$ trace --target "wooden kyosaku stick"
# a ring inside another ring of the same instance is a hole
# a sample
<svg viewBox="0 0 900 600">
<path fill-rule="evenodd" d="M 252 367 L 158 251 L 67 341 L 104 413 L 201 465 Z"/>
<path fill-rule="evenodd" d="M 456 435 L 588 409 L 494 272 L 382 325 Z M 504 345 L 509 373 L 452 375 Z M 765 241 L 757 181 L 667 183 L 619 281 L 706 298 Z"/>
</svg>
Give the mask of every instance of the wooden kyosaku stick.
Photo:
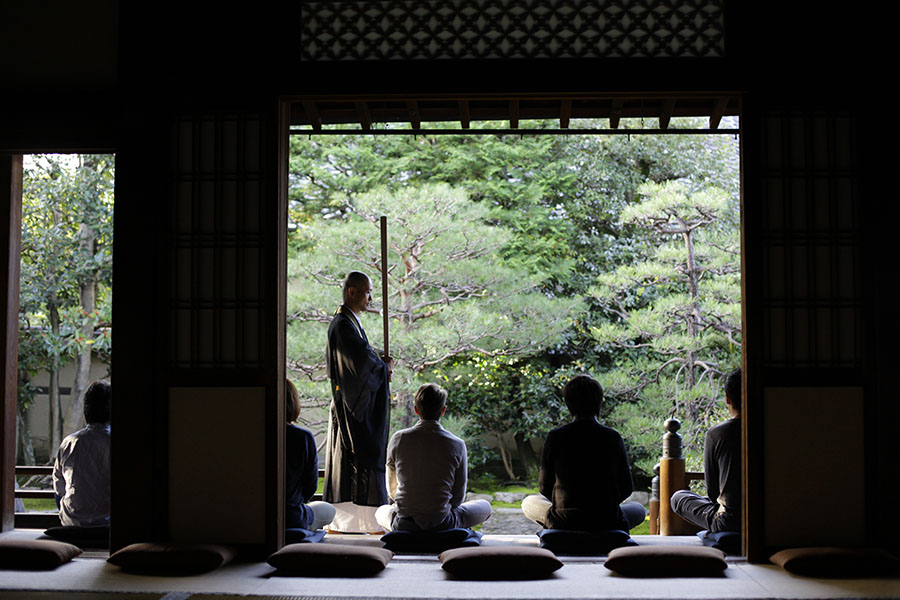
<svg viewBox="0 0 900 600">
<path fill-rule="evenodd" d="M 383 333 L 384 346 L 383 350 L 385 359 L 390 358 L 389 343 L 389 322 L 388 299 L 388 255 L 387 232 L 387 216 L 380 216 L 381 243 L 381 261 L 382 283 L 382 295 Z"/>
</svg>

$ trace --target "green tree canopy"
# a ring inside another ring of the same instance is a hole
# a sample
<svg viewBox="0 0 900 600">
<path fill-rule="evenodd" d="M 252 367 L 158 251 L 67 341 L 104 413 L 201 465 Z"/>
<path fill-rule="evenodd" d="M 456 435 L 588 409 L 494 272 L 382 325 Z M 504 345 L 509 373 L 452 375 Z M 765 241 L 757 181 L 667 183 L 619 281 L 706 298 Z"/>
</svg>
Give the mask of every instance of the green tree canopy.
<svg viewBox="0 0 900 600">
<path fill-rule="evenodd" d="M 618 351 L 616 363 L 604 379 L 607 392 L 618 405 L 610 417 L 633 435 L 659 440 L 659 422 L 646 422 L 647 405 L 657 407 L 649 413 L 675 415 L 688 423 L 690 449 L 696 450 L 706 428 L 724 416 L 720 400 L 724 376 L 740 363 L 740 268 L 737 230 L 728 225 L 736 200 L 714 186 L 691 188 L 690 182 L 682 180 L 643 184 L 640 189 L 643 200 L 622 210 L 622 221 L 644 228 L 658 239 L 657 247 L 643 262 L 627 264 L 600 276 L 591 292 L 613 318 L 591 328 L 596 340 Z M 648 472 L 657 458 L 651 452 L 640 465 Z"/>
<path fill-rule="evenodd" d="M 353 212 L 335 223 L 323 220 L 313 221 L 300 232 L 307 248 L 290 261 L 288 366 L 314 381 L 323 381 L 325 328 L 340 301 L 342 280 L 349 270 L 361 270 L 371 275 L 376 296 L 381 288 L 378 216 L 386 215 L 389 223 L 389 312 L 391 323 L 391 352 L 397 360 L 393 388 L 406 398 L 419 382 L 418 376 L 423 370 L 460 355 L 515 356 L 534 354 L 557 341 L 581 306 L 579 299 L 554 297 L 538 289 L 542 277 L 502 259 L 501 250 L 511 237 L 507 228 L 489 223 L 489 207 L 469 200 L 464 191 L 445 185 L 430 185 L 393 191 L 381 190 L 361 194 L 356 200 Z M 381 320 L 368 319 L 363 322 L 373 346 L 382 344 Z M 325 385 L 306 389 L 307 394 L 324 401 L 331 396 Z M 373 313 L 381 313 L 381 301 L 368 309 Z"/>
<path fill-rule="evenodd" d="M 72 408 L 65 429 L 71 431 L 83 424 L 81 400 L 88 381 L 91 351 L 107 354 L 112 340 L 108 326 L 111 312 L 110 289 L 112 270 L 112 250 L 114 159 L 108 155 L 37 155 L 30 158 L 24 171 L 23 189 L 19 329 L 19 409 L 25 419 L 34 397 L 34 387 L 28 382 L 39 371 L 48 371 L 50 375 L 51 447 L 56 447 L 62 439 L 64 424 L 60 405 L 58 372 L 64 362 L 76 358 L 76 378 L 72 385 Z"/>
</svg>

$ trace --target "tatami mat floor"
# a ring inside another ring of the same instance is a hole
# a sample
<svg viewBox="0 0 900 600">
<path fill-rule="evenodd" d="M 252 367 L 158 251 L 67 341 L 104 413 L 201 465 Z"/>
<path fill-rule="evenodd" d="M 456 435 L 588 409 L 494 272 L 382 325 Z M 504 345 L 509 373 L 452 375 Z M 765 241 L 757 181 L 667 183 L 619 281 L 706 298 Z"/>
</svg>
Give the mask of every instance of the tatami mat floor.
<svg viewBox="0 0 900 600">
<path fill-rule="evenodd" d="M 372 578 L 309 578 L 276 576 L 273 568 L 265 563 L 231 564 L 211 573 L 185 577 L 152 577 L 127 574 L 105 562 L 103 553 L 89 553 L 51 572 L 0 571 L 0 600 L 84 599 L 123 600 L 132 598 L 150 600 L 225 600 L 239 597 L 243 599 L 375 599 L 402 598 L 479 600 L 484 599 L 604 599 L 619 598 L 642 599 L 870 598 L 900 598 L 900 579 L 827 580 L 796 577 L 772 565 L 752 565 L 739 558 L 729 560 L 729 567 L 722 576 L 710 578 L 681 578 L 635 579 L 615 575 L 604 567 L 602 558 L 563 558 L 565 566 L 549 579 L 530 581 L 464 581 L 449 579 L 435 556 L 397 556 L 379 576 Z M 536 544 L 535 536 L 489 536 L 485 544 Z M 377 544 L 377 537 L 329 536 L 331 543 Z M 696 537 L 665 538 L 664 543 L 696 544 Z M 35 533 L 16 531 L 1 536 L 35 537 Z M 660 543 L 662 539 L 639 536 L 639 543 Z"/>
</svg>

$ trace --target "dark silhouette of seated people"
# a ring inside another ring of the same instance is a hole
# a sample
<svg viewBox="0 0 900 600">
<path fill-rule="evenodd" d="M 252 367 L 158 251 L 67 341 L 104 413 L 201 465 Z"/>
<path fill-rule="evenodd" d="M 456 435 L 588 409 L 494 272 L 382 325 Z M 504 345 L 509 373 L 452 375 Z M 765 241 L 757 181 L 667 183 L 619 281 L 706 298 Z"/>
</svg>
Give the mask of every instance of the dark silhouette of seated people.
<svg viewBox="0 0 900 600">
<path fill-rule="evenodd" d="M 725 386 L 726 404 L 733 418 L 710 429 L 705 436 L 704 461 L 705 480 L 708 498 L 686 490 L 678 490 L 671 498 L 671 506 L 674 512 L 686 520 L 712 533 L 741 531 L 741 502 L 742 498 L 741 479 L 741 371 L 739 367 L 728 375 Z"/>
<path fill-rule="evenodd" d="M 541 461 L 539 483 L 540 494 L 526 497 L 521 503 L 524 515 L 545 528 L 600 533 L 612 530 L 627 531 L 644 521 L 647 510 L 638 502 L 622 502 L 634 491 L 630 468 L 622 438 L 615 430 L 599 423 L 598 418 L 603 399 L 603 390 L 599 382 L 587 375 L 576 375 L 566 385 L 563 392 L 566 405 L 574 418 L 572 422 L 551 431 L 546 438 Z"/>
<path fill-rule="evenodd" d="M 314 437 L 310 431 L 292 424 L 299 418 L 301 410 L 298 391 L 290 379 L 285 382 L 285 417 L 287 422 L 285 438 L 285 520 L 287 529 L 297 528 L 318 531 L 333 520 L 335 513 L 334 507 L 328 503 L 319 501 L 309 502 L 318 487 L 318 457 Z"/>
<path fill-rule="evenodd" d="M 388 531 L 437 531 L 458 528 L 470 528 L 483 522 L 491 516 L 491 504 L 484 500 L 464 501 L 467 487 L 467 451 L 465 442 L 444 429 L 439 422 L 446 409 L 447 391 L 434 384 L 425 384 L 415 393 L 414 408 L 420 419 L 413 427 L 396 432 L 388 444 L 386 465 L 388 492 L 394 503 L 380 506 L 375 513 L 377 522 Z"/>
<path fill-rule="evenodd" d="M 83 412 L 86 426 L 64 438 L 57 452 L 52 475 L 53 488 L 59 507 L 59 517 L 62 526 L 87 527 L 109 526 L 110 496 L 110 411 L 111 386 L 107 380 L 98 380 L 91 383 L 85 392 Z"/>
</svg>

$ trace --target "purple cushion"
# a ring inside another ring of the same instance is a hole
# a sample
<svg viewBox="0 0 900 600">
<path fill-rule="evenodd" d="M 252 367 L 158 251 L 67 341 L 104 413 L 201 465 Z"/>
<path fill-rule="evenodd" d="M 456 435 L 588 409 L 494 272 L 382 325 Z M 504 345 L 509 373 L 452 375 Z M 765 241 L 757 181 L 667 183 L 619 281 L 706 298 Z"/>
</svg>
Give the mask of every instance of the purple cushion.
<svg viewBox="0 0 900 600">
<path fill-rule="evenodd" d="M 395 552 L 439 553 L 454 548 L 480 546 L 482 534 L 466 528 L 455 528 L 446 530 L 432 531 L 391 531 L 380 538 L 385 547 Z"/>
<path fill-rule="evenodd" d="M 593 533 L 580 531 L 549 529 L 543 529 L 537 534 L 541 541 L 541 548 L 545 548 L 559 555 L 605 555 L 615 548 L 638 545 L 627 532 L 620 530 L 615 530 Z"/>
</svg>

